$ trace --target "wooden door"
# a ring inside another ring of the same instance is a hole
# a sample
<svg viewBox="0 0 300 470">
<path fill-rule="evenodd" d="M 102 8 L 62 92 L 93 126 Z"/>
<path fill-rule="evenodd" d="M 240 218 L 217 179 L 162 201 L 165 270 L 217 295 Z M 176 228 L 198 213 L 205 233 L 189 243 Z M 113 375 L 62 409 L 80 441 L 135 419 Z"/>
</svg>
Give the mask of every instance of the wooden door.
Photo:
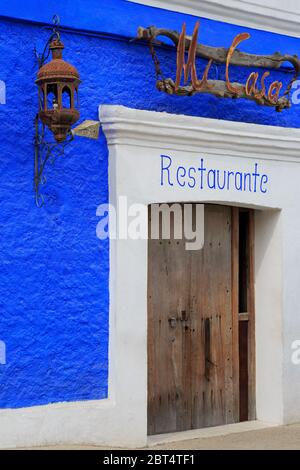
<svg viewBox="0 0 300 470">
<path fill-rule="evenodd" d="M 239 282 L 238 275 L 238 213 L 230 207 L 206 204 L 205 209 L 205 242 L 202 250 L 188 252 L 185 248 L 186 240 L 168 239 L 149 240 L 148 283 L 148 433 L 153 434 L 186 430 L 235 422 L 239 421 L 239 406 L 240 386 L 239 382 L 238 291 Z"/>
</svg>

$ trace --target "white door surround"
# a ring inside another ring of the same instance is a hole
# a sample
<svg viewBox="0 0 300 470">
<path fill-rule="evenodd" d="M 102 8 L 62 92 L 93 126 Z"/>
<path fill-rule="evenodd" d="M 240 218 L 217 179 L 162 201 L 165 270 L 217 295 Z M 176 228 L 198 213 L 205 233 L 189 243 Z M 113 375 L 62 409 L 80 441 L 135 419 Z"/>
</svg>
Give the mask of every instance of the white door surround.
<svg viewBox="0 0 300 470">
<path fill-rule="evenodd" d="M 257 420 L 276 424 L 300 422 L 300 367 L 291 362 L 291 343 L 300 337 L 299 293 L 300 277 L 300 130 L 225 121 L 129 109 L 121 106 L 100 106 L 100 118 L 109 148 L 109 173 L 110 203 L 117 205 L 119 196 L 127 196 L 128 203 L 137 202 L 147 205 L 156 202 L 212 202 L 221 204 L 246 206 L 257 209 L 255 224 L 255 247 L 256 343 Z M 144 446 L 147 442 L 147 240 L 122 239 L 110 241 L 110 343 L 109 396 L 107 400 L 65 403 L 12 410 L 0 410 L 0 447 L 28 446 L 51 444 L 86 444 L 118 446 Z M 174 163 L 187 166 L 195 165 L 202 156 L 209 167 L 243 172 L 251 171 L 256 162 L 268 176 L 267 193 L 216 189 L 160 185 L 160 158 L 161 154 L 172 156 Z"/>
<path fill-rule="evenodd" d="M 290 193 L 299 193 L 298 180 L 300 173 L 300 131 L 248 124 L 129 109 L 121 106 L 102 106 L 100 110 L 100 117 L 109 147 L 110 203 L 118 207 L 119 196 L 127 196 L 129 205 L 133 203 L 151 204 L 157 202 L 208 202 L 256 208 L 255 233 L 256 338 L 257 419 L 263 422 L 282 423 L 290 420 L 289 411 L 293 404 L 285 394 L 286 389 L 285 377 L 290 366 L 285 363 L 290 351 L 290 345 L 285 343 L 282 312 L 300 332 L 300 323 L 285 295 L 285 286 L 283 282 L 283 270 L 288 277 L 285 243 L 283 236 L 288 230 L 284 225 L 284 221 L 295 204 L 300 205 Z M 116 400 L 123 403 L 123 410 L 128 409 L 127 426 L 131 422 L 136 444 L 146 444 L 147 423 L 147 240 L 112 240 L 111 244 L 110 283 L 111 313 L 111 385 L 114 389 Z M 174 184 L 170 186 L 161 184 L 161 154 L 171 156 L 174 162 L 188 167 L 199 162 L 200 157 L 204 157 L 208 167 L 216 168 L 249 171 L 256 162 L 262 170 L 268 174 L 269 184 L 267 193 L 211 190 L 207 189 L 199 190 Z M 281 180 L 286 172 L 289 176 L 288 188 Z M 300 368 L 298 378 L 294 384 L 300 392 Z M 300 281 L 300 269 L 295 273 L 295 265 L 291 269 Z M 294 420 L 300 420 L 300 411 L 292 415 Z"/>
</svg>

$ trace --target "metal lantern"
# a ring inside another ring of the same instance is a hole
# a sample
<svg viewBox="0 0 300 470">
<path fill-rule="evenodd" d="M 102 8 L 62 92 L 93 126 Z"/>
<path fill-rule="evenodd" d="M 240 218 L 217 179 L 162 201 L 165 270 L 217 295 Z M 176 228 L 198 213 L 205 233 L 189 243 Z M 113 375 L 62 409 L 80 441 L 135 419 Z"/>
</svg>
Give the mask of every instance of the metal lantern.
<svg viewBox="0 0 300 470">
<path fill-rule="evenodd" d="M 58 36 L 50 42 L 50 49 L 52 53 L 52 60 L 41 67 L 38 72 L 36 82 L 39 89 L 39 95 L 40 109 L 37 117 L 53 132 L 55 139 L 58 143 L 64 142 L 71 129 L 71 126 L 77 122 L 80 116 L 78 109 L 78 87 L 80 83 L 80 79 L 79 74 L 75 67 L 62 59 L 62 52 L 65 47 Z"/>
</svg>

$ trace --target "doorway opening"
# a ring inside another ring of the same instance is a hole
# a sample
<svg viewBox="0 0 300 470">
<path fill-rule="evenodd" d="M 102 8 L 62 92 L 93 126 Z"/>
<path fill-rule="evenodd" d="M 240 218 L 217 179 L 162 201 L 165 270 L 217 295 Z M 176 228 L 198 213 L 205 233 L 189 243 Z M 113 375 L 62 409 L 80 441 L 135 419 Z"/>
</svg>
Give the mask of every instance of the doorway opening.
<svg viewBox="0 0 300 470">
<path fill-rule="evenodd" d="M 186 251 L 186 240 L 183 233 L 181 239 L 175 238 L 174 218 L 170 217 L 170 237 L 163 239 L 161 227 L 162 218 L 151 220 L 151 206 L 149 206 L 149 234 L 153 228 L 153 224 L 158 224 L 159 237 L 148 241 L 148 435 L 182 431 L 255 419 L 255 385 L 254 290 L 254 210 L 214 204 L 204 204 L 204 247 L 196 251 Z"/>
</svg>

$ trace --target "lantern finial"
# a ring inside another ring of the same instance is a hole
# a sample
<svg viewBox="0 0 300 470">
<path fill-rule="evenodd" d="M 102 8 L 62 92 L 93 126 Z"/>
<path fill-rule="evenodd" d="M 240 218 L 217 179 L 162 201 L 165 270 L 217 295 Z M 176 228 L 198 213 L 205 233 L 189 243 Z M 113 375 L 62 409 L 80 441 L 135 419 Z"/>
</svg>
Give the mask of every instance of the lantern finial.
<svg viewBox="0 0 300 470">
<path fill-rule="evenodd" d="M 52 53 L 52 59 L 62 59 L 62 52 L 64 48 L 64 44 L 62 43 L 60 39 L 55 39 L 51 42 L 50 47 L 50 49 Z"/>
</svg>

